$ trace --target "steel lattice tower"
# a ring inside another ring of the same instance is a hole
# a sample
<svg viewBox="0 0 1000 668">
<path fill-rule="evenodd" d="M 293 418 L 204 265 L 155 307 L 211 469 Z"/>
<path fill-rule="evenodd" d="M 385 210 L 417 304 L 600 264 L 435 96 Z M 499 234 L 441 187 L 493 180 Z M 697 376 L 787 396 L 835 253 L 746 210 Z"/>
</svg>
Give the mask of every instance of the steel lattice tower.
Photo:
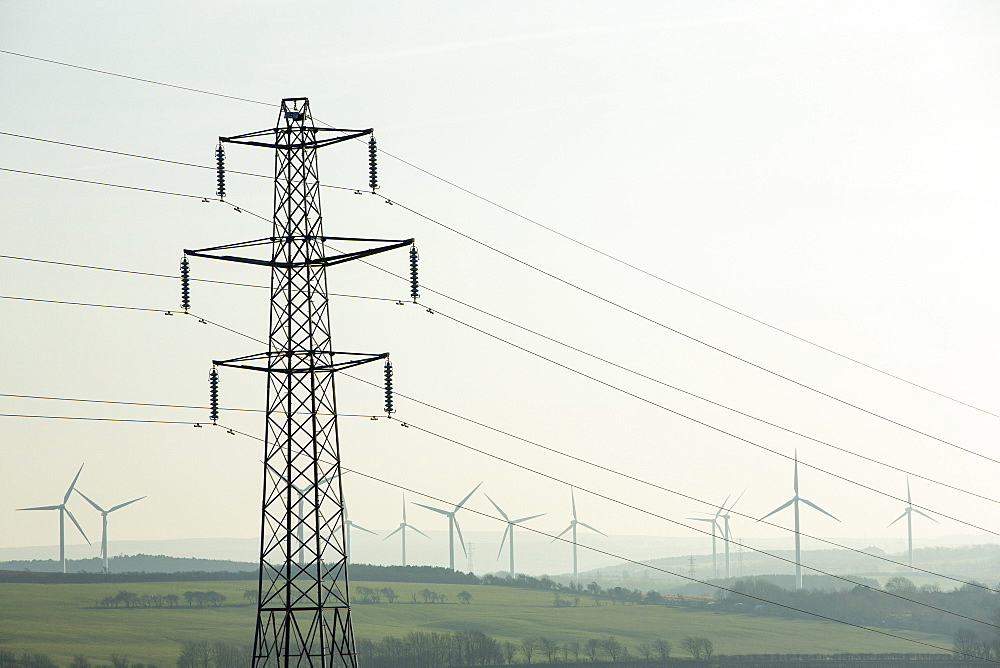
<svg viewBox="0 0 1000 668">
<path fill-rule="evenodd" d="M 344 130 L 314 127 L 307 98 L 284 98 L 276 127 L 248 134 L 220 138 L 221 142 L 273 148 L 275 152 L 274 211 L 272 237 L 247 242 L 184 252 L 188 255 L 271 267 L 269 347 L 266 353 L 212 362 L 216 365 L 263 371 L 267 376 L 267 388 L 258 608 L 253 666 L 356 666 L 348 587 L 344 507 L 334 372 L 388 357 L 388 353 L 372 354 L 336 352 L 332 349 L 326 267 L 413 244 L 413 240 L 360 239 L 323 236 L 316 149 L 371 134 L 372 130 Z M 237 257 L 227 254 L 231 249 L 270 248 L 270 258 Z M 364 247 L 359 250 L 328 255 L 328 241 Z"/>
</svg>

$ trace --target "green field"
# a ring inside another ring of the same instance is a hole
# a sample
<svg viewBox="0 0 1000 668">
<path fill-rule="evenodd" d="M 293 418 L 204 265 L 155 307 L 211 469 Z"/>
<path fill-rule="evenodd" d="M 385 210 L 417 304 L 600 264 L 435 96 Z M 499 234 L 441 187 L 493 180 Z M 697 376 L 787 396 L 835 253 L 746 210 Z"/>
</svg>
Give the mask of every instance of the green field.
<svg viewBox="0 0 1000 668">
<path fill-rule="evenodd" d="M 415 631 L 481 630 L 500 640 L 520 641 L 523 637 L 543 635 L 559 642 L 578 641 L 614 634 L 634 651 L 638 643 L 664 637 L 675 645 L 686 635 L 707 636 L 720 654 L 769 653 L 905 652 L 928 653 L 932 648 L 829 622 L 791 620 L 663 606 L 595 605 L 590 597 L 581 597 L 578 607 L 554 607 L 552 593 L 503 587 L 464 585 L 358 582 L 351 586 L 392 587 L 401 597 L 396 603 L 359 604 L 352 607 L 356 637 L 373 639 Z M 174 665 L 183 640 L 218 640 L 243 644 L 251 643 L 256 609 L 243 601 L 243 588 L 256 584 L 244 581 L 228 582 L 95 584 L 0 584 L 0 648 L 44 653 L 60 664 L 66 664 L 77 654 L 97 663 L 108 663 L 111 653 L 127 654 L 132 661 L 165 667 Z M 137 593 L 182 595 L 186 591 L 216 591 L 228 597 L 222 608 L 97 608 L 94 601 L 117 594 L 122 589 Z M 447 603 L 411 603 L 411 593 L 426 588 L 448 595 Z M 950 649 L 951 638 L 907 631 L 890 632 Z M 459 604 L 457 594 L 464 589 L 474 595 L 470 604 Z"/>
</svg>

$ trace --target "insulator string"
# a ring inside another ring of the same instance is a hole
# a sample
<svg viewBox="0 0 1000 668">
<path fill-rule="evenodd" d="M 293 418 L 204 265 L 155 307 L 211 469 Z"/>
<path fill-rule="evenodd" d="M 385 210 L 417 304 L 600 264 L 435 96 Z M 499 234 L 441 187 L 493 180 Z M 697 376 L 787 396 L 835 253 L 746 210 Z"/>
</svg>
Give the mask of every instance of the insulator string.
<svg viewBox="0 0 1000 668">
<path fill-rule="evenodd" d="M 190 306 L 190 276 L 189 263 L 185 255 L 181 261 L 180 267 L 181 289 L 181 306 L 185 313 L 188 313 Z"/>
<path fill-rule="evenodd" d="M 418 264 L 418 251 L 416 245 L 411 245 L 409 253 L 410 267 L 410 295 L 413 303 L 416 303 L 419 297 Z"/>
<path fill-rule="evenodd" d="M 217 195 L 220 200 L 224 200 L 226 195 L 225 182 L 225 155 L 223 146 L 220 141 L 215 151 L 217 171 Z"/>
<path fill-rule="evenodd" d="M 387 359 L 385 363 L 384 377 L 385 404 L 384 409 L 385 413 L 390 416 L 395 412 L 393 406 L 392 376 L 393 374 L 391 362 Z"/>
<path fill-rule="evenodd" d="M 219 383 L 219 378 L 217 370 L 214 365 L 209 375 L 210 395 L 210 418 L 214 425 L 216 424 L 219 416 L 219 399 L 218 395 Z"/>
<path fill-rule="evenodd" d="M 378 188 L 377 161 L 377 152 L 376 141 L 373 134 L 370 138 L 368 146 L 369 152 L 369 184 L 373 193 Z"/>
</svg>

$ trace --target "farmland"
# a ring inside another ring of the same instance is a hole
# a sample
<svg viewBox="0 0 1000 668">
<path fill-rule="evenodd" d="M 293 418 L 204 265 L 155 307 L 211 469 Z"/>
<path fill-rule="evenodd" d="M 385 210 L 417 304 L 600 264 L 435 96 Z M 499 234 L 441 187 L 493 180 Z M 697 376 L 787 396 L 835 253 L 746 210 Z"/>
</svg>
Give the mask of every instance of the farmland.
<svg viewBox="0 0 1000 668">
<path fill-rule="evenodd" d="M 500 640 L 518 641 L 529 636 L 546 636 L 558 642 L 584 642 L 591 638 L 613 635 L 633 649 L 640 643 L 662 638 L 676 645 L 686 635 L 709 636 L 719 654 L 771 653 L 904 652 L 932 652 L 932 648 L 830 622 L 762 617 L 750 614 L 714 612 L 708 609 L 637 605 L 596 605 L 591 597 L 562 597 L 568 605 L 556 607 L 552 592 L 480 585 L 356 582 L 352 584 L 352 595 L 360 586 L 378 590 L 390 586 L 399 597 L 395 603 L 355 604 L 352 611 L 357 638 L 377 639 L 419 631 L 480 630 Z M 204 640 L 247 644 L 252 637 L 256 609 L 243 597 L 250 582 L 152 582 L 117 584 L 0 584 L 0 648 L 44 653 L 60 664 L 67 664 L 79 654 L 96 663 L 107 663 L 112 653 L 127 654 L 133 662 L 167 666 L 174 665 L 183 641 Z M 179 607 L 99 607 L 96 603 L 123 590 L 154 596 L 179 596 Z M 222 606 L 189 607 L 182 594 L 191 591 L 215 591 L 227 598 Z M 889 630 L 894 634 L 950 648 L 952 638 L 939 635 Z M 418 593 L 425 588 L 446 596 L 445 602 L 427 603 Z M 472 594 L 468 605 L 459 601 L 462 590 Z"/>
</svg>

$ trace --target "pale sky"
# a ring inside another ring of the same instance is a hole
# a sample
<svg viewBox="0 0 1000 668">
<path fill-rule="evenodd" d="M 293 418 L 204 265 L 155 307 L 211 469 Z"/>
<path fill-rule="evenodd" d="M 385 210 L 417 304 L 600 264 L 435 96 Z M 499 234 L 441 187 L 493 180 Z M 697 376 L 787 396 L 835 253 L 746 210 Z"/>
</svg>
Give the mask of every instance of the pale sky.
<svg viewBox="0 0 1000 668">
<path fill-rule="evenodd" d="M 374 128 L 380 148 L 514 211 L 686 288 L 821 345 L 994 413 L 1000 413 L 996 241 L 1000 139 L 1000 8 L 990 2 L 724 2 L 364 3 L 289 2 L 278 15 L 258 3 L 16 3 L 2 2 L 0 49 L 278 105 L 281 97 L 309 96 L 316 118 L 337 127 Z M 975 452 L 996 458 L 1000 419 L 885 377 L 740 317 L 573 244 L 384 155 L 380 163 L 381 195 L 646 317 L 644 321 L 375 198 L 326 188 L 322 193 L 327 235 L 417 238 L 425 286 L 617 364 L 839 447 L 992 499 L 999 465 L 848 408 L 678 336 L 652 320 L 878 414 Z M 803 512 L 804 532 L 870 543 L 906 536 L 904 526 L 885 527 L 905 505 L 850 482 L 905 498 L 906 475 L 748 420 L 545 341 L 425 291 L 422 307 L 342 298 L 332 302 L 337 348 L 392 353 L 397 391 L 515 435 L 715 504 L 748 489 L 736 510 L 758 518 L 791 497 L 791 461 L 576 375 L 453 322 L 448 315 L 664 406 L 842 477 L 801 466 L 801 493 L 841 519 Z M 260 443 L 218 430 L 185 426 L 0 417 L 2 547 L 56 544 L 57 516 L 13 509 L 57 503 L 82 462 L 81 490 L 105 505 L 149 495 L 113 520 L 114 538 L 254 537 L 259 529 Z M 210 361 L 259 351 L 260 344 L 182 316 L 1 300 L 4 394 L 203 406 Z M 217 137 L 270 127 L 277 108 L 126 80 L 0 53 L 1 131 L 209 166 Z M 5 255 L 172 274 L 183 250 L 265 237 L 268 224 L 223 204 L 0 172 Z M 476 484 L 516 516 L 546 512 L 533 526 L 557 534 L 570 518 L 568 488 L 395 422 L 344 417 L 341 429 L 345 467 L 454 502 Z M 708 506 L 602 472 L 398 398 L 398 419 L 575 484 L 582 518 L 612 535 L 693 536 L 694 532 L 596 497 L 588 489 L 680 522 Z M 213 172 L 0 136 L 0 167 L 213 197 Z M 4 296 L 177 310 L 177 281 L 1 259 Z M 996 503 L 912 477 L 913 499 L 941 521 L 918 523 L 918 539 L 968 533 L 996 541 Z M 193 313 L 258 338 L 266 336 L 266 291 L 194 283 Z M 3 413 L 187 421 L 206 420 L 205 411 L 0 398 Z M 358 476 L 344 480 L 352 518 L 370 529 L 398 526 L 400 491 Z M 406 299 L 409 287 L 363 265 L 329 271 L 331 292 Z M 324 183 L 365 188 L 367 156 L 362 145 L 337 145 L 319 156 Z M 224 407 L 262 408 L 263 377 L 227 369 L 221 378 Z M 267 217 L 272 195 L 269 180 L 230 176 L 229 202 Z M 343 377 L 337 393 L 345 413 L 380 414 L 381 392 Z M 264 285 L 267 270 L 194 260 L 193 276 Z M 229 147 L 230 169 L 267 174 L 273 157 L 264 149 Z M 733 533 L 749 542 L 792 536 L 778 529 L 734 516 Z M 261 414 L 223 411 L 222 423 L 260 435 Z M 75 497 L 70 505 L 96 544 L 100 518 Z M 402 275 L 407 270 L 404 252 L 374 262 Z M 468 513 L 462 528 L 483 531 L 503 526 Z M 413 506 L 409 519 L 431 526 L 438 517 Z M 382 371 L 373 366 L 355 374 L 379 384 Z M 469 507 L 495 514 L 479 494 Z"/>
</svg>

